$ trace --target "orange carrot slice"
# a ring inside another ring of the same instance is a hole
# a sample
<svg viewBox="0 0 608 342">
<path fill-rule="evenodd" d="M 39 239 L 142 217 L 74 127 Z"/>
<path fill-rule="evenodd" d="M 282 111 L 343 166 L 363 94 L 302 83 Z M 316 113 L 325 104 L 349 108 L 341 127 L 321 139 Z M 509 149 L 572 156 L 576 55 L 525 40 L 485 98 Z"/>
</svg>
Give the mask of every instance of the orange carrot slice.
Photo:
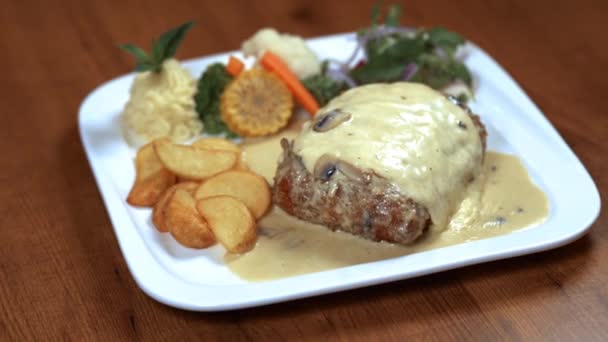
<svg viewBox="0 0 608 342">
<path fill-rule="evenodd" d="M 314 116 L 319 109 L 319 105 L 313 96 L 303 85 L 295 74 L 291 71 L 283 60 L 275 54 L 269 51 L 266 51 L 260 60 L 261 65 L 266 69 L 276 74 L 285 83 L 292 93 L 299 104 L 308 111 L 311 116 Z"/>
<path fill-rule="evenodd" d="M 227 74 L 228 72 L 231 76 L 236 77 L 241 73 L 244 68 L 244 64 L 241 60 L 236 57 L 232 56 L 230 56 L 226 68 Z"/>
</svg>

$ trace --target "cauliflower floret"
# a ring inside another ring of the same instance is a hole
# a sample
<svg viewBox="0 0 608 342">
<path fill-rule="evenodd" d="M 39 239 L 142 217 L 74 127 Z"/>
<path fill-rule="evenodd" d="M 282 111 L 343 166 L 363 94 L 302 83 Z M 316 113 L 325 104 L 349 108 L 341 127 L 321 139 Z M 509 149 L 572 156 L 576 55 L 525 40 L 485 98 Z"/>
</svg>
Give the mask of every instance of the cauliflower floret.
<svg viewBox="0 0 608 342">
<path fill-rule="evenodd" d="M 288 67 L 301 79 L 316 74 L 320 72 L 320 63 L 313 51 L 309 48 L 301 37 L 288 34 L 281 34 L 272 28 L 265 28 L 260 30 L 242 44 L 242 50 L 245 56 L 250 56 L 261 57 L 264 52 L 268 50 L 276 54 L 287 63 Z"/>
</svg>

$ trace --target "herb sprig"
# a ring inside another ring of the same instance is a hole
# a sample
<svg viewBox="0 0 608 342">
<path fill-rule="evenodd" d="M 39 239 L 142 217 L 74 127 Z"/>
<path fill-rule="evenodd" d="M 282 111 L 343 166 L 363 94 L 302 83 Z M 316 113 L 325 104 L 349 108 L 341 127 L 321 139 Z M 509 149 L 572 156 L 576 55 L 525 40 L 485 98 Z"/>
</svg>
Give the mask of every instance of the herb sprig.
<svg viewBox="0 0 608 342">
<path fill-rule="evenodd" d="M 135 72 L 151 71 L 157 73 L 161 71 L 163 62 L 168 59 L 174 56 L 181 42 L 184 38 L 186 33 L 191 29 L 195 22 L 187 22 L 162 34 L 159 38 L 153 41 L 150 54 L 147 53 L 142 49 L 132 44 L 125 44 L 118 46 L 122 49 L 134 56 L 136 60 Z"/>
</svg>

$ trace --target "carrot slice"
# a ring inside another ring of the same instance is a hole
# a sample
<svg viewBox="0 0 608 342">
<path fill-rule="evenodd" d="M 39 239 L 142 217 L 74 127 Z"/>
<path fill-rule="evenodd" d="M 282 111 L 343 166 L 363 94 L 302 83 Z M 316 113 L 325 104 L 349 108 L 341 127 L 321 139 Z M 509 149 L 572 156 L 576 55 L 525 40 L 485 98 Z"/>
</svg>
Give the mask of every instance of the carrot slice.
<svg viewBox="0 0 608 342">
<path fill-rule="evenodd" d="M 308 111 L 311 116 L 314 116 L 319 109 L 319 105 L 313 96 L 303 85 L 298 78 L 288 67 L 282 59 L 275 54 L 267 50 L 263 55 L 260 60 L 261 65 L 266 69 L 276 74 L 288 87 L 294 96 L 296 100 L 302 107 Z"/>
<path fill-rule="evenodd" d="M 236 77 L 241 73 L 244 68 L 244 63 L 239 59 L 233 56 L 230 56 L 226 68 L 227 74 L 228 72 L 231 76 Z"/>
</svg>

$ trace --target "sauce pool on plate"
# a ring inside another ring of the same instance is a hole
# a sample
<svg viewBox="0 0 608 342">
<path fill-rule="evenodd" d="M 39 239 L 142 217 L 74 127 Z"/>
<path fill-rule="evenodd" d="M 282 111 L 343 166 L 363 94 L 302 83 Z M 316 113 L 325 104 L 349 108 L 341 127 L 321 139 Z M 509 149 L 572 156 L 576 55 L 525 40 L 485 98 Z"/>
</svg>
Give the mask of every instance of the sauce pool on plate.
<svg viewBox="0 0 608 342">
<path fill-rule="evenodd" d="M 315 272 L 391 258 L 490 237 L 502 235 L 540 223 L 548 216 L 549 208 L 546 196 L 531 180 L 524 166 L 517 157 L 495 152 L 487 152 L 485 158 L 481 175 L 469 186 L 461 203 L 443 231 L 430 229 L 414 244 L 407 246 L 369 241 L 340 231 L 332 231 L 322 226 L 309 223 L 288 215 L 276 207 L 258 223 L 259 235 L 256 247 L 244 255 L 227 255 L 226 260 L 230 269 L 245 280 L 262 281 Z M 283 136 L 291 140 L 298 132 L 294 130 L 288 130 L 280 136 L 247 142 L 243 147 L 245 161 L 253 171 L 262 175 L 272 184 L 278 158 L 281 154 L 280 140 Z"/>
</svg>

